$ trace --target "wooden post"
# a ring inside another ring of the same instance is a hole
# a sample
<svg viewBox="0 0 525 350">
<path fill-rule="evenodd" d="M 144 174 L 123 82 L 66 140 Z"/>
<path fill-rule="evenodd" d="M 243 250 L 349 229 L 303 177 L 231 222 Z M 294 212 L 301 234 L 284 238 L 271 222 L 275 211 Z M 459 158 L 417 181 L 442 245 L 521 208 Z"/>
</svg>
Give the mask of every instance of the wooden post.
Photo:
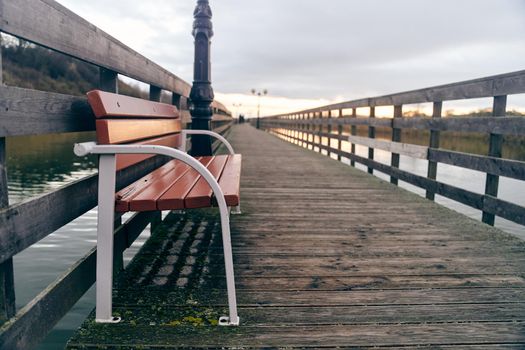
<svg viewBox="0 0 525 350">
<path fill-rule="evenodd" d="M 101 67 L 99 70 L 99 89 L 103 91 L 114 93 L 118 93 L 118 73 L 115 72 Z"/>
<path fill-rule="evenodd" d="M 341 151 L 342 149 L 342 141 L 341 139 L 343 130 L 343 126 L 341 123 L 338 123 L 338 150 Z M 339 109 L 338 118 L 343 118 L 343 110 L 341 109 Z M 342 159 L 341 155 L 339 153 L 337 156 L 338 161 L 341 161 Z M 340 120 L 338 121 L 340 122 Z"/>
<path fill-rule="evenodd" d="M 375 137 L 375 127 L 369 125 L 368 130 L 368 137 L 372 139 L 376 138 Z M 375 159 L 374 158 L 374 148 L 370 147 L 369 146 L 368 154 L 368 158 L 371 160 Z M 370 113 L 369 118 L 371 119 L 375 118 L 375 107 L 371 106 L 370 109 Z M 369 174 L 373 174 L 373 168 L 369 167 L 368 168 L 368 172 Z"/>
<path fill-rule="evenodd" d="M 310 130 L 312 138 L 312 150 L 315 151 L 316 137 L 316 129 L 315 125 L 316 113 L 312 111 L 310 123 L 311 122 L 310 126 L 311 130 Z"/>
<path fill-rule="evenodd" d="M 9 258 L 0 264 L 0 325 L 4 323 L 16 314 L 14 278 L 13 259 Z M 5 208 L 9 206 L 8 193 L 8 188 L 6 162 L 6 140 L 3 136 L 0 140 L 0 208 Z M 0 85 L 3 81 L 3 67 L 1 57 L 1 37 L 0 39 Z"/>
<path fill-rule="evenodd" d="M 160 225 L 162 222 L 162 212 L 160 211 L 156 211 L 153 215 L 150 224 L 151 222 L 150 231 L 152 235 Z"/>
<path fill-rule="evenodd" d="M 153 101 L 160 102 L 161 98 L 161 94 L 162 90 L 161 88 L 156 86 L 150 85 L 149 96 L 149 100 Z"/>
<path fill-rule="evenodd" d="M 302 141 L 301 136 L 302 132 L 301 131 L 302 124 L 301 123 L 301 119 L 302 115 L 300 114 L 298 114 L 297 117 L 296 125 L 297 129 L 297 145 L 302 145 Z"/>
<path fill-rule="evenodd" d="M 394 106 L 393 124 L 392 131 L 392 141 L 395 142 L 400 142 L 401 140 L 401 129 L 397 128 L 394 127 L 395 119 L 397 118 L 401 118 L 402 116 L 402 105 L 398 105 Z M 400 157 L 399 154 L 393 153 L 392 152 L 391 159 L 391 165 L 392 167 L 399 168 L 400 161 Z M 398 179 L 391 175 L 390 182 L 395 185 L 398 185 Z"/>
<path fill-rule="evenodd" d="M 307 128 L 306 119 L 306 115 L 304 112 L 301 117 L 301 122 L 302 136 L 301 138 L 303 142 L 302 141 L 302 146 L 305 147 L 307 147 L 306 139 L 305 139 L 307 134 L 306 133 Z"/>
<path fill-rule="evenodd" d="M 291 126 L 292 132 L 292 142 L 295 144 L 297 141 L 297 115 L 295 114 L 293 115 L 292 116 L 292 122 Z"/>
<path fill-rule="evenodd" d="M 149 100 L 159 102 L 161 101 L 162 92 L 161 88 L 150 84 L 149 96 Z M 162 221 L 162 211 L 156 211 L 150 222 L 150 229 L 151 235 Z M 179 110 L 180 108 L 181 96 L 175 93 L 172 93 L 172 104 L 175 105 Z"/>
<path fill-rule="evenodd" d="M 313 128 L 312 120 L 314 116 L 314 114 L 312 113 L 308 113 L 308 117 L 307 118 L 308 122 L 307 127 L 308 125 L 308 132 L 309 132 L 307 136 L 308 138 L 309 143 L 310 141 L 310 137 L 311 135 L 312 139 L 311 143 L 308 144 L 308 148 L 312 150 L 314 150 L 314 144 L 315 138 L 313 134 L 314 129 Z"/>
<path fill-rule="evenodd" d="M 304 135 L 303 130 L 304 125 L 302 121 L 303 121 L 303 114 L 301 113 L 298 118 L 298 129 L 299 131 L 298 133 L 299 143 L 298 143 L 302 148 L 304 145 L 303 139 Z"/>
<path fill-rule="evenodd" d="M 308 113 L 306 117 L 307 123 L 307 129 L 308 133 L 306 135 L 308 143 L 308 148 L 309 150 L 311 146 L 312 151 L 314 149 L 313 142 L 314 141 L 313 136 L 311 133 L 313 131 L 312 124 L 312 118 L 313 118 L 311 113 Z M 310 135 L 312 138 L 312 143 L 310 143 Z"/>
<path fill-rule="evenodd" d="M 15 299 L 14 276 L 13 259 L 9 258 L 0 264 L 0 325 L 4 323 L 16 314 Z M 0 208 L 5 208 L 9 206 L 8 197 L 7 175 L 6 166 L 6 138 L 0 138 Z"/>
<path fill-rule="evenodd" d="M 436 130 L 431 130 L 430 136 L 429 147 L 432 148 L 440 148 L 440 131 Z M 428 164 L 428 169 L 427 178 L 435 180 L 437 176 L 437 162 L 429 161 Z M 434 102 L 433 107 L 433 113 L 432 118 L 442 118 L 442 107 L 443 103 L 440 101 L 437 102 Z M 426 193 L 426 198 L 430 200 L 435 200 L 435 193 L 427 188 Z"/>
<path fill-rule="evenodd" d="M 117 72 L 100 67 L 99 70 L 99 89 L 103 91 L 114 93 L 118 93 L 118 74 Z M 124 263 L 123 252 L 126 247 L 119 247 L 123 249 L 115 249 L 113 260 L 113 276 L 115 281 L 117 275 L 124 269 Z M 121 226 L 122 222 L 121 217 L 117 217 L 114 223 L 114 230 Z M 123 243 L 121 242 L 116 242 L 116 244 Z"/>
<path fill-rule="evenodd" d="M 322 139 L 321 134 L 323 130 L 323 126 L 322 121 L 323 117 L 323 113 L 324 112 L 320 111 L 318 113 L 319 122 L 318 133 L 318 152 L 321 153 L 322 153 L 322 147 L 321 149 L 322 143 Z"/>
<path fill-rule="evenodd" d="M 113 281 L 115 281 L 120 273 L 124 270 L 124 261 L 123 254 L 127 247 L 126 246 L 124 240 L 114 241 L 115 248 L 114 250 L 113 261 Z M 114 229 L 115 231 L 122 226 L 122 216 L 116 216 L 114 222 Z"/>
<path fill-rule="evenodd" d="M 288 120 L 286 124 L 287 135 L 288 137 L 288 141 L 291 142 L 293 137 L 293 125 L 292 127 L 293 119 L 293 115 L 288 115 L 287 118 Z"/>
<path fill-rule="evenodd" d="M 174 92 L 172 92 L 172 105 L 176 106 L 179 111 L 181 110 L 181 101 L 182 103 L 181 95 L 178 94 Z"/>
<path fill-rule="evenodd" d="M 331 151 L 330 153 L 331 143 L 331 137 L 330 135 L 332 131 L 332 127 L 331 120 L 332 117 L 331 108 L 328 112 L 328 123 L 327 132 L 329 135 L 327 142 L 328 140 L 328 145 L 327 156 L 330 157 L 331 157 Z"/>
<path fill-rule="evenodd" d="M 357 134 L 357 127 L 356 125 L 352 125 L 351 128 L 351 135 L 356 136 Z M 352 143 L 351 146 L 351 153 L 355 155 L 356 151 L 356 147 L 355 143 Z M 357 118 L 357 110 L 358 109 L 354 108 L 352 110 L 352 118 Z M 355 167 L 355 161 L 353 160 L 351 160 L 350 164 Z"/>
<path fill-rule="evenodd" d="M 501 158 L 502 154 L 503 135 L 495 134 L 490 134 L 490 139 L 488 156 Z M 499 180 L 499 176 L 488 174 L 487 173 L 485 191 L 485 195 L 489 195 L 495 197 L 498 195 Z M 493 117 L 499 117 L 506 115 L 507 96 L 495 96 L 493 103 Z M 495 220 L 495 215 L 487 212 L 483 212 L 482 221 L 487 224 L 494 226 Z"/>
</svg>

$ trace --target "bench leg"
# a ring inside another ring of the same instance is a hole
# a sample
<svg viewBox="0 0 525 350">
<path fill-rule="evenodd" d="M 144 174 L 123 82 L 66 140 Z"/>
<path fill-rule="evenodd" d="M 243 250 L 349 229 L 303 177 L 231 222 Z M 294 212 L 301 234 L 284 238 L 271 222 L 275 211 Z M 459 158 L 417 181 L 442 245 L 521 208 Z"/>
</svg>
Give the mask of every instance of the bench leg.
<svg viewBox="0 0 525 350">
<path fill-rule="evenodd" d="M 98 210 L 97 237 L 97 253 L 96 276 L 96 323 L 119 323 L 121 319 L 112 317 L 112 296 L 113 274 L 113 243 L 114 221 L 114 200 L 116 173 L 115 155 L 100 155 L 99 161 Z"/>
<path fill-rule="evenodd" d="M 222 316 L 219 320 L 219 325 L 224 326 L 235 326 L 239 325 L 239 318 L 237 312 L 237 307 L 234 274 L 232 253 L 230 229 L 228 207 L 226 206 L 224 200 L 224 205 L 219 205 L 221 217 L 221 224 L 223 247 L 225 265 L 227 288 L 229 311 L 229 316 Z"/>
<path fill-rule="evenodd" d="M 233 215 L 238 215 L 242 214 L 241 209 L 240 202 L 239 205 L 234 207 L 231 207 L 231 209 L 230 213 Z"/>
</svg>

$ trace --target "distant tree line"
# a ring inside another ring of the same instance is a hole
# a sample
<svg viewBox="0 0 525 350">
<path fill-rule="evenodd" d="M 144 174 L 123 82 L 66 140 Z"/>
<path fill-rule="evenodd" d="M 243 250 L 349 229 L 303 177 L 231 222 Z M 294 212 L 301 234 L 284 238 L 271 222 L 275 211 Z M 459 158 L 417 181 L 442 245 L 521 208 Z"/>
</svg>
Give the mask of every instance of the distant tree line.
<svg viewBox="0 0 525 350">
<path fill-rule="evenodd" d="M 2 48 L 3 82 L 7 85 L 73 95 L 84 95 L 87 91 L 98 88 L 99 74 L 99 68 L 93 65 L 54 51 L 32 44 L 26 41 L 2 35 Z M 134 86 L 119 80 L 119 92 L 131 96 L 147 98 L 149 93 L 140 89 L 138 85 Z"/>
</svg>

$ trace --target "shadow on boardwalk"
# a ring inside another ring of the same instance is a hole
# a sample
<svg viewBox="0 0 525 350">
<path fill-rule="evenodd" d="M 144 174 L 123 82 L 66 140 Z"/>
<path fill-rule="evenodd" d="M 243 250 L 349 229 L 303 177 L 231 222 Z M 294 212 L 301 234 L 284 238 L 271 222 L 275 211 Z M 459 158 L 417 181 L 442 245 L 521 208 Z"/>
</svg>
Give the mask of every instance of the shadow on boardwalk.
<svg viewBox="0 0 525 350">
<path fill-rule="evenodd" d="M 172 213 L 131 264 L 115 291 L 115 307 L 125 321 L 117 325 L 95 325 L 92 316 L 69 342 L 69 349 L 99 348 L 228 347 L 236 348 L 307 347 L 319 348 L 393 346 L 406 348 L 427 345 L 459 349 L 481 344 L 483 348 L 523 348 L 525 344 L 525 280 L 525 243 L 498 230 L 472 220 L 336 161 L 290 144 L 244 124 L 233 128 L 229 137 L 238 153 L 243 153 L 242 201 L 243 215 L 232 217 L 233 244 L 241 326 L 234 328 L 216 327 L 216 320 L 227 308 L 218 215 L 214 210 L 191 211 L 184 215 Z"/>
</svg>

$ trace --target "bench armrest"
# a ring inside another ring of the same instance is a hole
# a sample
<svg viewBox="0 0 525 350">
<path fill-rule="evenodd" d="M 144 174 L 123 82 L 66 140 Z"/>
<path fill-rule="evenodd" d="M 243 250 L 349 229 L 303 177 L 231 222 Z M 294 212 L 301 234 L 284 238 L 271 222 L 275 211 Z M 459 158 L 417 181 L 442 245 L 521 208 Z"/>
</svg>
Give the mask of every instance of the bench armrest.
<svg viewBox="0 0 525 350">
<path fill-rule="evenodd" d="M 216 138 L 224 144 L 232 155 L 235 153 L 232 146 L 231 145 L 224 137 L 217 133 L 212 131 L 204 130 L 195 130 L 185 129 L 181 131 L 182 139 L 182 146 L 183 144 L 182 150 L 185 151 L 186 141 L 186 135 L 207 135 Z"/>
</svg>

